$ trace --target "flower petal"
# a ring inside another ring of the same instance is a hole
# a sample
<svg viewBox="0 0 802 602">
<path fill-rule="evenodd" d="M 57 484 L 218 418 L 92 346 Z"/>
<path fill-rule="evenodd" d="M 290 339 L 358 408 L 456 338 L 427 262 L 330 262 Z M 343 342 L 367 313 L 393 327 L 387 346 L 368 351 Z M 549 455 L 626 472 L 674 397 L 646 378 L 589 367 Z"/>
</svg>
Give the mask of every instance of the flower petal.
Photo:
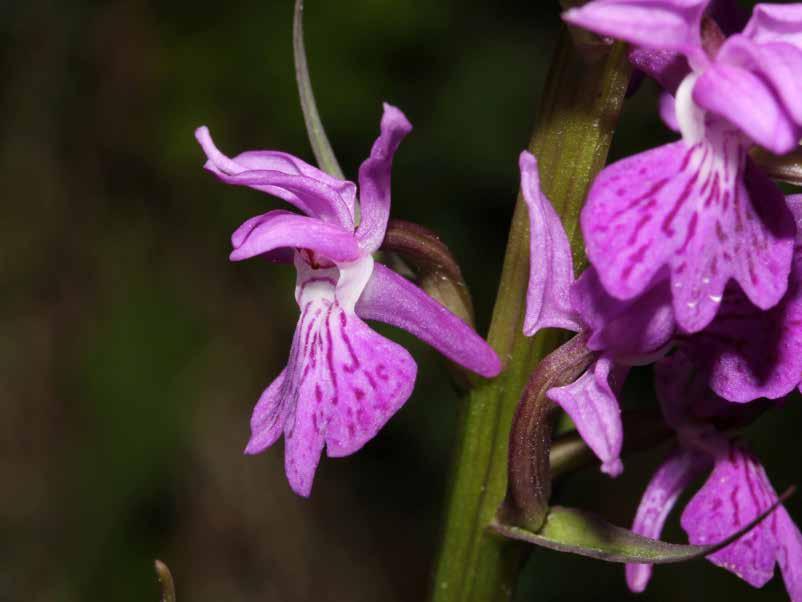
<svg viewBox="0 0 802 602">
<path fill-rule="evenodd" d="M 692 544 L 703 545 L 720 541 L 750 522 L 776 502 L 777 497 L 762 467 L 753 456 L 740 447 L 730 444 L 727 450 L 716 458 L 715 467 L 707 481 L 686 507 L 681 518 L 681 524 Z M 776 527 L 777 517 L 775 513 L 731 545 L 707 557 L 711 562 L 734 573 L 755 587 L 761 587 L 772 578 L 776 559 L 776 541 L 772 532 Z"/>
<path fill-rule="evenodd" d="M 247 186 L 278 197 L 292 204 L 308 215 L 335 222 L 348 229 L 353 229 L 353 203 L 354 193 L 353 184 L 332 177 L 290 155 L 268 151 L 249 151 L 231 159 L 217 149 L 206 126 L 196 129 L 196 138 L 209 159 L 204 167 L 227 184 Z"/>
<path fill-rule="evenodd" d="M 613 355 L 620 361 L 629 357 L 636 364 L 636 357 L 652 354 L 668 343 L 675 331 L 675 324 L 671 302 L 671 293 L 666 279 L 658 274 L 655 284 L 640 296 L 628 301 L 623 301 L 610 296 L 602 286 L 595 268 L 590 266 L 571 287 L 570 294 L 572 305 L 592 334 L 587 343 L 588 348 L 595 351 L 604 351 Z"/>
<path fill-rule="evenodd" d="M 558 215 L 541 189 L 536 158 L 525 150 L 519 157 L 522 194 L 528 210 L 530 227 L 530 267 L 524 328 L 524 335 L 531 336 L 542 328 L 550 327 L 561 328 L 578 332 L 582 329 L 571 307 L 569 296 L 569 289 L 574 280 L 572 253 L 568 238 Z"/>
<path fill-rule="evenodd" d="M 776 532 L 778 550 L 777 551 L 777 560 L 781 569 L 786 589 L 792 602 L 802 602 L 802 534 L 785 509 L 780 507 L 776 512 L 777 527 Z"/>
<path fill-rule="evenodd" d="M 257 150 L 243 152 L 232 158 L 233 162 L 249 170 L 264 171 L 276 171 L 292 175 L 301 175 L 321 182 L 336 191 L 353 215 L 356 198 L 357 187 L 354 182 L 337 178 L 288 153 L 279 151 Z"/>
<path fill-rule="evenodd" d="M 247 220 L 232 234 L 232 244 L 234 249 L 230 255 L 232 262 L 245 259 L 284 247 L 292 247 L 311 250 L 335 262 L 347 262 L 357 260 L 363 254 L 353 234 L 335 224 L 283 211 L 277 210 Z"/>
<path fill-rule="evenodd" d="M 666 145 L 620 161 L 604 169 L 593 183 L 581 219 L 588 257 L 597 270 L 605 288 L 613 297 L 630 300 L 652 285 L 656 273 L 666 264 L 670 269 L 675 316 L 679 326 L 689 332 L 701 330 L 715 317 L 727 280 L 735 278 L 753 303 L 766 309 L 777 303 L 785 292 L 790 268 L 794 232 L 793 221 L 779 189 L 748 161 L 737 135 L 715 123 L 708 125 L 707 139 L 689 147 L 683 142 Z M 761 200 L 758 208 L 753 204 L 752 197 Z"/>
<path fill-rule="evenodd" d="M 364 319 L 380 321 L 404 329 L 433 347 L 451 360 L 485 377 L 494 377 L 501 371 L 501 364 L 494 350 L 468 325 L 415 285 L 382 265 L 376 263 L 370 280 L 356 306 L 356 313 Z"/>
<path fill-rule="evenodd" d="M 693 89 L 693 100 L 699 106 L 725 118 L 738 127 L 756 143 L 777 154 L 784 154 L 794 149 L 799 144 L 800 134 L 799 127 L 792 121 L 783 104 L 773 90 L 758 76 L 745 69 L 718 61 L 705 70 L 698 78 Z"/>
<path fill-rule="evenodd" d="M 374 144 L 369 157 L 362 164 L 359 171 L 359 189 L 361 219 L 357 232 L 357 236 L 366 252 L 371 253 L 378 249 L 383 240 L 390 211 L 391 195 L 391 172 L 393 157 L 401 141 L 411 131 L 412 126 L 403 113 L 395 107 L 385 103 L 380 128 L 380 134 Z"/>
<path fill-rule="evenodd" d="M 727 288 L 721 308 L 715 319 L 707 328 L 688 339 L 688 349 L 697 364 L 709 373 L 709 386 L 719 395 L 730 401 L 749 402 L 762 397 L 777 399 L 785 396 L 800 384 L 802 376 L 802 268 L 797 260 L 790 280 L 788 292 L 777 306 L 765 311 L 756 307 L 738 290 L 731 286 Z"/>
<path fill-rule="evenodd" d="M 759 4 L 754 7 L 752 16 L 743 31 L 744 35 L 759 43 L 774 42 L 783 42 L 791 44 L 802 50 L 802 4 L 793 3 L 791 4 Z"/>
<path fill-rule="evenodd" d="M 614 366 L 611 360 L 603 356 L 578 379 L 574 383 L 561 387 L 550 389 L 547 393 L 548 398 L 560 405 L 575 423 L 577 430 L 584 440 L 602 462 L 602 472 L 614 477 L 618 476 L 624 470 L 620 457 L 623 440 L 623 429 L 618 401 L 616 395 L 622 384 L 626 374 L 626 369 L 619 366 Z"/>
<path fill-rule="evenodd" d="M 742 35 L 736 35 L 729 38 L 722 47 L 718 56 L 719 61 L 751 71 L 761 77 L 771 86 L 781 102 L 782 107 L 797 125 L 802 124 L 802 82 L 799 77 L 802 72 L 802 48 L 798 48 L 790 44 L 777 42 L 759 44 Z M 799 138 L 799 132 L 797 128 L 797 143 Z"/>
<path fill-rule="evenodd" d="M 710 0 L 594 0 L 581 7 L 568 10 L 563 15 L 563 19 L 569 23 L 597 33 L 632 43 L 639 46 L 681 51 L 686 51 L 700 44 L 700 30 L 701 18 Z"/>
<path fill-rule="evenodd" d="M 686 58 L 680 53 L 670 50 L 664 50 L 641 47 L 633 47 L 628 54 L 629 60 L 632 65 L 656 81 L 670 94 L 674 94 L 682 81 L 691 72 Z"/>
<path fill-rule="evenodd" d="M 283 432 L 288 412 L 291 409 L 284 396 L 287 371 L 286 367 L 267 388 L 262 394 L 255 407 L 251 419 L 251 430 L 252 434 L 245 450 L 245 454 L 257 454 L 274 444 Z"/>
<path fill-rule="evenodd" d="M 697 452 L 680 448 L 672 453 L 655 473 L 646 488 L 640 502 L 631 530 L 636 533 L 654 539 L 659 539 L 667 518 L 683 491 L 703 472 L 709 469 L 712 463 L 707 456 Z M 629 589 L 637 593 L 644 591 L 651 577 L 653 565 L 629 563 L 626 567 L 626 578 Z"/>
<path fill-rule="evenodd" d="M 257 453 L 275 440 L 276 422 L 283 420 L 285 439 L 285 467 L 291 487 L 300 495 L 309 496 L 323 447 L 332 458 L 356 452 L 372 438 L 410 396 L 416 376 L 416 365 L 407 351 L 374 332 L 354 314 L 343 309 L 336 297 L 339 273 L 337 269 L 312 269 L 295 262 L 299 267 L 296 294 L 301 311 L 286 369 L 263 395 L 254 413 L 252 439 L 247 448 L 249 453 Z"/>
</svg>

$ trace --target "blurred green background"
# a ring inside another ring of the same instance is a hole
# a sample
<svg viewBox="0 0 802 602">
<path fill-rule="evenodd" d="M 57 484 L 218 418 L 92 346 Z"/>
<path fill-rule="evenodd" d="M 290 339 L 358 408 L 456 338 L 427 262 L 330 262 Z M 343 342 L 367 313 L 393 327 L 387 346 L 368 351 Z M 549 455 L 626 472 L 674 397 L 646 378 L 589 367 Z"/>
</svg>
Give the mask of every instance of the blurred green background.
<svg viewBox="0 0 802 602">
<path fill-rule="evenodd" d="M 202 170 L 203 157 L 192 136 L 195 126 L 208 124 L 222 150 L 282 149 L 312 161 L 295 90 L 291 52 L 292 0 L 230 3 L 171 1 L 5 0 L 0 25 L 0 173 L 4 187 L 0 273 L 0 483 L 0 601 L 157 601 L 152 562 L 157 556 L 168 563 L 176 577 L 179 601 L 422 600 L 426 595 L 442 512 L 459 405 L 435 353 L 396 330 L 381 331 L 411 347 L 420 367 L 417 389 L 405 407 L 363 452 L 345 460 L 323 460 L 310 501 L 293 496 L 283 476 L 281 444 L 258 457 L 243 457 L 252 405 L 286 360 L 296 317 L 292 268 L 258 262 L 228 263 L 229 235 L 242 220 L 280 204 L 257 192 L 224 186 Z M 488 324 L 517 186 L 516 157 L 527 141 L 559 24 L 557 1 L 306 0 L 307 48 L 320 111 L 345 172 L 353 176 L 376 136 L 383 99 L 402 107 L 416 128 L 398 153 L 393 176 L 394 216 L 421 223 L 441 234 L 459 259 L 474 296 L 481 330 Z M 517 600 L 627 600 L 622 567 L 535 550 L 523 578 Z M 612 482 L 591 469 L 566 479 L 556 490 L 560 501 L 598 510 L 619 524 L 629 524 L 641 491 L 663 450 L 628 459 L 625 476 Z M 660 568 L 643 600 L 786 599 L 779 578 L 758 593 L 719 568 L 701 562 Z M 802 421 L 799 399 L 764 419 L 748 433 L 778 489 L 802 480 L 796 433 Z M 654 112 L 656 91 L 648 84 L 628 102 L 612 154 L 618 157 L 670 139 Z M 628 395 L 634 404 L 653 404 L 649 378 L 633 379 Z M 802 499 L 789 503 L 791 514 L 802 522 Z M 674 519 L 669 537 L 684 541 Z"/>
</svg>

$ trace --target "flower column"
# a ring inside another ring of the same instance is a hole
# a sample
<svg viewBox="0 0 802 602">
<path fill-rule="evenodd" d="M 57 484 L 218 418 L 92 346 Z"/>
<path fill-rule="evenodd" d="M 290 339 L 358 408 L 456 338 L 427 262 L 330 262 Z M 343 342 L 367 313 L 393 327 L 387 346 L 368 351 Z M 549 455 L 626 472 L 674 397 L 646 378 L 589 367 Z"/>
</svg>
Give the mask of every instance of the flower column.
<svg viewBox="0 0 802 602">
<path fill-rule="evenodd" d="M 509 432 L 513 414 L 529 372 L 558 342 L 558 333 L 549 331 L 527 340 L 522 331 L 529 262 L 528 220 L 525 205 L 519 200 L 514 213 L 497 300 L 488 338 L 507 367 L 499 378 L 479 384 L 472 392 L 466 403 L 456 458 L 444 534 L 433 585 L 432 599 L 438 601 L 501 601 L 510 599 L 526 548 L 517 543 L 503 540 L 489 533 L 487 529 L 504 497 Z M 629 68 L 623 47 L 618 45 L 591 63 L 580 58 L 567 31 L 563 31 L 549 74 L 536 129 L 529 147 L 539 158 L 543 188 L 560 214 L 577 258 L 582 256 L 578 230 L 578 216 L 590 181 L 603 166 L 629 79 Z"/>
</svg>

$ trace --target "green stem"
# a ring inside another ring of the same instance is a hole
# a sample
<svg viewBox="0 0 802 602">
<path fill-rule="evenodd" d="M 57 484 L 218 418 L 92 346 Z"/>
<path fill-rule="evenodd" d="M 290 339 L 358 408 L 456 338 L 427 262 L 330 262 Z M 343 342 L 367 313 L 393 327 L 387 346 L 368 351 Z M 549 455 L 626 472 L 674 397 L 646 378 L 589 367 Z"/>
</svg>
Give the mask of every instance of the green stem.
<svg viewBox="0 0 802 602">
<path fill-rule="evenodd" d="M 481 602 L 510 600 L 527 547 L 519 542 L 505 540 L 487 531 L 504 496 L 506 488 L 508 441 L 512 418 L 527 377 L 535 365 L 557 345 L 560 335 L 550 330 L 529 340 L 522 335 L 522 327 L 528 272 L 528 221 L 525 207 L 519 197 L 513 217 L 497 300 L 488 339 L 507 366 L 500 377 L 477 385 L 468 398 L 463 414 L 444 535 L 433 586 L 432 599 L 437 602 L 472 601 Z M 530 145 L 539 162 L 542 187 L 561 216 L 579 262 L 583 256 L 578 227 L 578 217 L 589 183 L 604 164 L 629 78 L 629 69 L 624 48 L 616 44 L 607 56 L 592 64 L 587 64 L 577 55 L 568 32 L 563 30 L 549 74 L 537 126 Z"/>
</svg>

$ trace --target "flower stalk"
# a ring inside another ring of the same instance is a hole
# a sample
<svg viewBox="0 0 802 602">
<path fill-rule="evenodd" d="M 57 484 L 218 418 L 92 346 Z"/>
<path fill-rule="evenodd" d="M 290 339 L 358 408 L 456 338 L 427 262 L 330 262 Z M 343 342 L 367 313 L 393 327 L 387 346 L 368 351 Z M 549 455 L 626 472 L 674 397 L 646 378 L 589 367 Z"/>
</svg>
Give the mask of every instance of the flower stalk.
<svg viewBox="0 0 802 602">
<path fill-rule="evenodd" d="M 528 222 L 526 208 L 519 197 L 513 217 L 497 300 L 490 328 L 489 341 L 506 365 L 506 370 L 495 380 L 482 382 L 471 393 L 464 408 L 440 555 L 437 563 L 432 598 L 436 602 L 503 601 L 510 599 L 526 549 L 524 544 L 500 538 L 487 530 L 505 496 L 507 476 L 508 439 L 514 413 L 522 390 L 533 367 L 561 342 L 559 333 L 548 331 L 527 340 L 522 331 L 529 260 Z M 539 159 L 544 190 L 561 216 L 576 258 L 583 258 L 578 226 L 578 218 L 589 183 L 604 164 L 629 80 L 630 70 L 624 47 L 619 44 L 611 47 L 605 59 L 588 64 L 574 47 L 569 33 L 563 28 L 548 77 L 537 125 L 529 146 Z"/>
</svg>

